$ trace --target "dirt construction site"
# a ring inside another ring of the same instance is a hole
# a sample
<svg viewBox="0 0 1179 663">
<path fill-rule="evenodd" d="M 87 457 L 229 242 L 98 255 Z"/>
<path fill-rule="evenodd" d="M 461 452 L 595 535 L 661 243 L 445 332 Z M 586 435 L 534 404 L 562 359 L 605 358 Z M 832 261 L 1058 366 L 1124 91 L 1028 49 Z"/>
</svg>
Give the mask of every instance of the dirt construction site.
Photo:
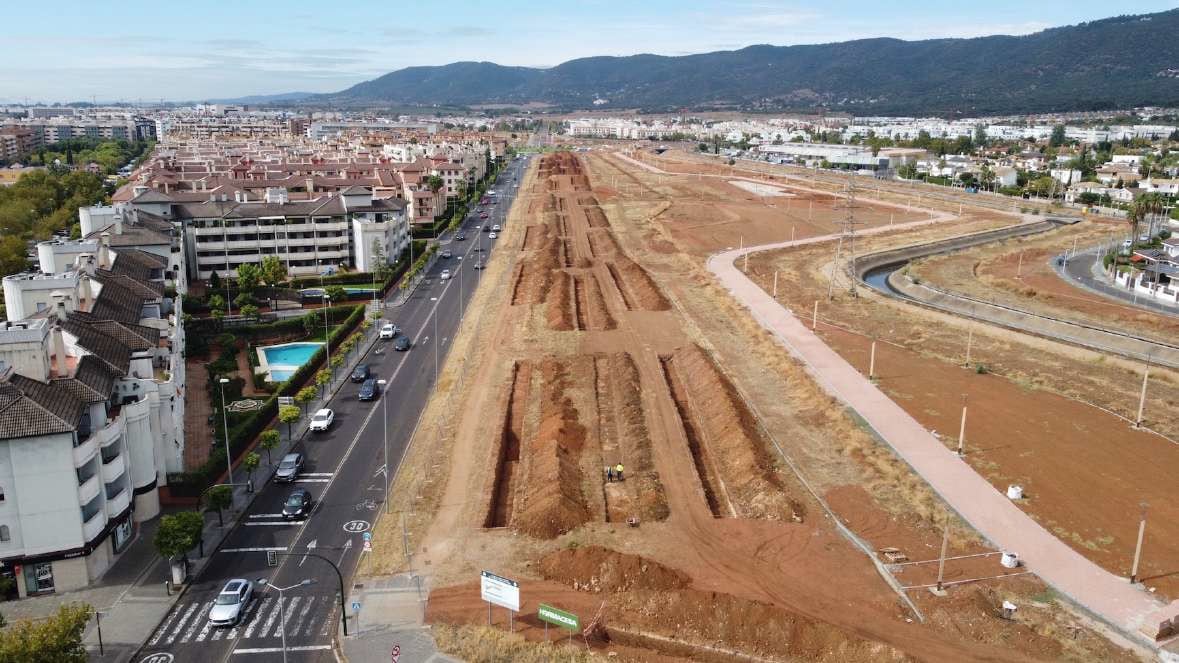
<svg viewBox="0 0 1179 663">
<path fill-rule="evenodd" d="M 427 621 L 447 630 L 447 649 L 475 660 L 507 660 L 506 650 L 489 650 L 488 605 L 480 599 L 479 573 L 484 569 L 519 581 L 522 606 L 513 623 L 513 658 L 529 647 L 538 661 L 611 655 L 619 660 L 885 661 L 890 660 L 1144 660 L 1146 650 L 1074 608 L 1033 575 L 999 565 L 1000 553 L 953 515 L 920 478 L 831 397 L 712 279 L 704 259 L 723 248 L 832 234 L 849 212 L 839 182 L 733 170 L 688 155 L 553 152 L 534 159 L 426 412 L 396 481 L 393 511 L 374 526 L 377 540 L 406 540 L 366 560 L 362 575 L 414 570 L 428 579 Z M 966 323 L 867 293 L 852 298 L 843 279 L 828 302 L 832 242 L 752 256 L 745 272 L 800 316 L 821 299 L 818 333 L 851 363 L 864 366 L 874 337 L 879 386 L 913 416 L 954 445 L 963 394 L 969 393 L 972 415 L 966 462 L 998 488 L 1021 482 L 1028 513 L 1083 554 L 1115 573 L 1126 573 L 1140 501 L 1151 502 L 1152 518 L 1140 576 L 1161 596 L 1179 595 L 1179 535 L 1169 485 L 1179 465 L 1179 449 L 1163 436 L 1131 428 L 1119 416 L 1136 404 L 1137 366 L 1000 329 L 969 331 L 981 372 L 960 367 Z M 1010 215 L 874 184 L 856 196 L 854 212 L 865 227 L 880 228 L 857 249 L 868 251 L 1011 224 Z M 576 613 L 583 626 L 571 645 L 546 645 L 539 602 Z M 1149 406 L 1160 434 L 1174 426 L 1162 413 L 1179 397 L 1173 378 L 1161 372 Z M 504 609 L 489 612 L 496 633 L 510 628 Z M 945 544 L 943 591 L 936 593 L 940 553 Z M 605 469 L 624 465 L 620 481 Z"/>
</svg>

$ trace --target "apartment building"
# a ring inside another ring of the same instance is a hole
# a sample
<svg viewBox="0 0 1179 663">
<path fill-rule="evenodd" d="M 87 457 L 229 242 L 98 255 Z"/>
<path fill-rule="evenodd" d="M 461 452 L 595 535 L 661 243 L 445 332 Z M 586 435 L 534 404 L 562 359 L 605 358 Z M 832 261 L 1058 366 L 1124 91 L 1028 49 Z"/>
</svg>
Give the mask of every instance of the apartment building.
<svg viewBox="0 0 1179 663">
<path fill-rule="evenodd" d="M 0 158 L 9 161 L 15 161 L 35 151 L 45 144 L 39 133 L 30 128 L 19 126 L 0 127 Z"/>
<path fill-rule="evenodd" d="M 138 524 L 159 514 L 158 487 L 166 483 L 167 473 L 182 470 L 184 396 L 183 326 L 178 324 L 175 304 L 163 295 L 163 259 L 135 248 L 111 249 L 107 229 L 97 255 L 79 254 L 71 270 L 54 274 L 17 274 L 3 279 L 9 319 L 0 325 L 0 572 L 14 576 L 20 597 L 84 588 L 102 576 L 133 540 Z"/>
<path fill-rule="evenodd" d="M 376 255 L 383 254 L 389 263 L 409 247 L 410 233 L 406 202 L 395 198 L 377 198 L 370 187 L 354 186 L 339 192 L 330 192 L 308 199 L 292 200 L 284 188 L 269 188 L 262 199 L 255 199 L 239 190 L 233 199 L 222 193 L 200 202 L 185 202 L 182 197 L 173 197 L 156 190 L 145 190 L 127 204 L 137 218 L 148 223 L 169 223 L 177 225 L 183 234 L 184 259 L 173 264 L 187 265 L 186 278 L 206 280 L 215 272 L 222 276 L 235 276 L 240 264 L 260 262 L 266 256 L 279 256 L 292 275 L 312 275 L 343 266 L 370 272 L 376 265 Z M 381 249 L 374 252 L 374 243 Z"/>
</svg>

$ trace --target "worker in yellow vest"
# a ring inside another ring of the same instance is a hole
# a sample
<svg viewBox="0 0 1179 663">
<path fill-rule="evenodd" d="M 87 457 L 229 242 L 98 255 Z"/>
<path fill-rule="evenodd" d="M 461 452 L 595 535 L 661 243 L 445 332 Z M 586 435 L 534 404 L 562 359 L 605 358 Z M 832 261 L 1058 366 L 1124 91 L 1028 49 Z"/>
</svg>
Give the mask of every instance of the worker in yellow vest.
<svg viewBox="0 0 1179 663">
<path fill-rule="evenodd" d="M 615 476 L 618 481 L 623 481 L 623 471 L 624 469 L 622 464 L 618 463 L 615 467 Z"/>
</svg>

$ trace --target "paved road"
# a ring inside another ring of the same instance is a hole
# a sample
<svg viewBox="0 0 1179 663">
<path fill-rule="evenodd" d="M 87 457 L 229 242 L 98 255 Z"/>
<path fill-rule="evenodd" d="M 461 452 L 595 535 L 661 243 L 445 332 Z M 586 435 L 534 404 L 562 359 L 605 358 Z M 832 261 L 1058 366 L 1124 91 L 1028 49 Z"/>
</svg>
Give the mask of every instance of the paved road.
<svg viewBox="0 0 1179 663">
<path fill-rule="evenodd" d="M 500 193 L 498 203 L 487 208 L 489 220 L 480 222 L 476 208 L 466 222 L 468 240 L 448 242 L 455 258 L 438 260 L 423 282 L 403 306 L 387 310 L 385 316 L 398 324 L 415 343 L 409 352 L 394 352 L 387 341 L 377 343 L 382 352 L 365 357 L 376 376 L 390 382 L 381 398 L 369 403 L 357 401 L 358 384 L 346 383 L 329 405 L 337 414 L 333 427 L 326 433 L 307 435 L 296 448 L 307 456 L 306 469 L 293 486 L 266 483 L 239 525 L 227 536 L 218 553 L 148 639 L 135 660 L 162 662 L 282 661 L 281 636 L 285 629 L 289 661 L 333 661 L 332 644 L 340 618 L 339 578 L 329 564 L 305 553 L 319 554 L 341 567 L 346 591 L 367 531 L 384 503 L 386 481 L 383 412 L 388 411 L 388 462 L 395 470 L 412 435 L 435 378 L 436 361 L 445 361 L 445 352 L 458 327 L 461 312 L 478 284 L 480 272 L 472 269 L 480 246 L 489 251 L 495 242 L 476 229 L 480 223 L 503 224 L 516 191 L 511 182 L 523 172 L 528 160 L 522 159 L 507 166 L 493 188 Z M 286 591 L 280 608 L 278 591 L 262 588 L 238 627 L 213 629 L 205 617 L 219 589 L 231 578 L 266 579 L 282 588 L 310 579 L 313 584 Z M 302 522 L 284 522 L 280 516 L 283 501 L 292 487 L 308 488 L 317 502 L 310 518 Z M 283 553 L 276 569 L 266 566 L 267 550 Z M 455 272 L 462 264 L 461 275 L 444 281 L 438 278 L 443 268 Z M 396 542 L 374 541 L 374 545 L 392 545 Z M 151 658 L 164 652 L 174 658 Z"/>
<path fill-rule="evenodd" d="M 1110 281 L 1103 273 L 1099 261 L 1100 255 L 1105 246 L 1099 246 L 1079 252 L 1062 265 L 1054 261 L 1053 266 L 1057 275 L 1075 285 L 1089 291 L 1130 306 L 1174 316 L 1179 314 L 1179 308 L 1151 300 L 1145 297 L 1137 296 L 1131 291 Z"/>
</svg>

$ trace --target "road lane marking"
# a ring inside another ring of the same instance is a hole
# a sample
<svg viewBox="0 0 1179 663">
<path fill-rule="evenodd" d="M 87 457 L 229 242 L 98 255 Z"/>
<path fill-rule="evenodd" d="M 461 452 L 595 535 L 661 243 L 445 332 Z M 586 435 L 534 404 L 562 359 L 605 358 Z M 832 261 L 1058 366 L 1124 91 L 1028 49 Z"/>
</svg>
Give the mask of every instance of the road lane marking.
<svg viewBox="0 0 1179 663">
<path fill-rule="evenodd" d="M 273 600 L 271 597 L 266 597 L 261 601 L 261 605 L 255 613 L 255 617 L 247 626 L 243 635 L 246 639 L 252 637 L 255 630 L 262 621 L 261 615 Z"/>
<path fill-rule="evenodd" d="M 305 473 L 300 473 L 299 477 L 329 477 L 333 476 L 333 473 L 323 472 L 325 473 L 321 473 L 303 472 Z"/>
<path fill-rule="evenodd" d="M 283 651 L 283 647 L 268 647 L 264 648 L 239 648 L 234 650 L 232 654 L 255 654 L 278 653 Z M 289 652 L 308 651 L 317 651 L 330 650 L 332 645 L 306 645 L 302 646 L 290 646 L 285 649 Z"/>
<path fill-rule="evenodd" d="M 240 553 L 247 552 L 286 551 L 288 547 L 247 547 L 243 548 L 224 548 L 217 551 L 219 553 Z"/>
<path fill-rule="evenodd" d="M 305 479 L 301 478 L 295 480 L 295 483 L 326 483 L 330 482 L 330 478 L 323 478 Z"/>
<path fill-rule="evenodd" d="M 184 643 L 189 642 L 196 631 L 198 625 L 200 625 L 203 617 L 206 623 L 208 622 L 207 617 L 207 613 L 214 603 L 211 601 L 203 604 L 203 607 L 199 610 L 179 642 Z"/>
<path fill-rule="evenodd" d="M 281 517 L 284 514 L 278 513 L 266 513 L 262 514 L 254 514 L 248 515 L 249 520 L 250 519 L 275 518 Z"/>
<path fill-rule="evenodd" d="M 304 623 L 312 613 L 312 607 L 318 597 L 314 596 L 310 596 L 299 613 L 297 621 L 290 629 L 290 636 L 297 636 Z"/>
<path fill-rule="evenodd" d="M 289 526 L 298 524 L 298 521 L 260 521 L 258 522 L 248 522 L 244 523 L 244 526 Z"/>
<path fill-rule="evenodd" d="M 275 600 L 275 605 L 273 610 L 269 614 L 264 625 L 258 635 L 260 637 L 267 637 L 267 634 L 270 630 L 278 616 L 279 612 L 278 607 L 278 602 Z"/>
<path fill-rule="evenodd" d="M 283 635 L 288 629 L 288 625 L 298 609 L 298 606 L 304 597 L 300 596 L 294 596 L 284 607 L 284 614 L 277 630 L 279 636 Z"/>
<path fill-rule="evenodd" d="M 164 623 L 159 626 L 153 638 L 148 642 L 148 646 L 154 646 L 168 630 L 171 626 L 173 622 L 181 612 L 181 609 L 175 608 L 170 613 Z"/>
<path fill-rule="evenodd" d="M 171 644 L 180 633 L 188 619 L 199 606 L 197 603 L 192 603 L 181 618 L 179 619 L 175 628 L 164 644 Z"/>
</svg>

